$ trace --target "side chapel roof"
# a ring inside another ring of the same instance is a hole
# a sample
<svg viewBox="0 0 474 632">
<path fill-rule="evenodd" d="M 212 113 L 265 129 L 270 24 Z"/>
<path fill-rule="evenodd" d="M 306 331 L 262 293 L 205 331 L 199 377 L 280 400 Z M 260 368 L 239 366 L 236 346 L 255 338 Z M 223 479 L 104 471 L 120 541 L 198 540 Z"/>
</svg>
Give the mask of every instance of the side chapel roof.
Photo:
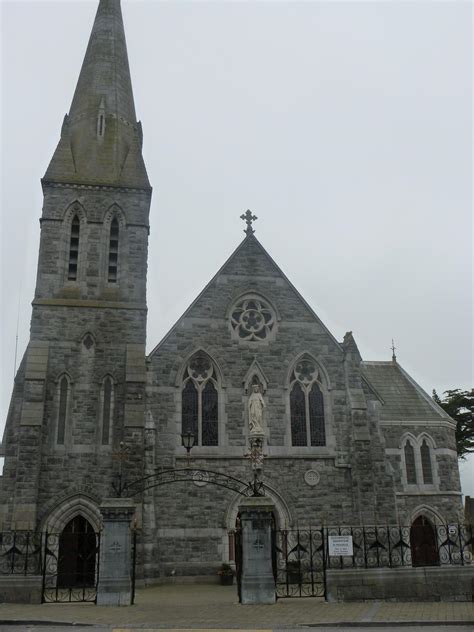
<svg viewBox="0 0 474 632">
<path fill-rule="evenodd" d="M 410 420 L 423 422 L 430 421 L 451 421 L 449 415 L 440 407 L 434 401 L 396 361 L 362 361 L 361 366 L 362 372 L 369 384 L 373 386 L 383 399 L 383 405 L 381 411 L 381 421 L 406 421 Z"/>
</svg>

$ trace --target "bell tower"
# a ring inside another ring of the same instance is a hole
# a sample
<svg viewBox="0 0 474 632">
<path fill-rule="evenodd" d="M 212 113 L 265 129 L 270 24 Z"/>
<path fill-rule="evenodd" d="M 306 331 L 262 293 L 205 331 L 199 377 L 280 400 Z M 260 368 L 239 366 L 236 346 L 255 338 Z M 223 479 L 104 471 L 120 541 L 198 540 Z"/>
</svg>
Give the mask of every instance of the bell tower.
<svg viewBox="0 0 474 632">
<path fill-rule="evenodd" d="M 136 117 L 120 0 L 100 0 L 71 107 L 63 122 L 60 139 L 42 182 L 44 197 L 36 288 L 33 303 L 29 344 L 17 375 L 5 432 L 5 443 L 16 448 L 6 454 L 0 518 L 7 527 L 32 530 L 43 518 L 43 511 L 67 495 L 87 494 L 97 500 L 110 494 L 116 466 L 113 455 L 120 441 L 125 441 L 133 454 L 142 447 L 145 392 L 146 292 L 147 255 L 151 190 L 142 155 L 142 128 Z"/>
</svg>

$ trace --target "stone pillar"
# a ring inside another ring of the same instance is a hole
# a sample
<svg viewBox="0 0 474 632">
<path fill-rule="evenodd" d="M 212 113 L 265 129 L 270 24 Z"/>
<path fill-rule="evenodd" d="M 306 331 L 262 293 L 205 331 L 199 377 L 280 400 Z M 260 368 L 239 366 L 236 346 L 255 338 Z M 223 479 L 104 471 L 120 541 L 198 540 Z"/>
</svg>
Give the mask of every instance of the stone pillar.
<svg viewBox="0 0 474 632">
<path fill-rule="evenodd" d="M 275 583 L 272 566 L 272 536 L 271 531 L 273 504 L 270 499 L 263 497 L 251 497 L 242 502 L 239 508 L 241 517 L 242 535 L 242 562 L 241 585 L 241 604 L 268 604 L 275 603 Z"/>
<path fill-rule="evenodd" d="M 126 606 L 131 605 L 131 577 L 132 573 L 131 536 L 131 524 L 135 511 L 135 506 L 132 499 L 121 498 L 104 499 L 100 508 L 103 520 L 103 530 L 101 536 L 99 578 L 97 594 L 97 605 L 108 606 Z"/>
</svg>

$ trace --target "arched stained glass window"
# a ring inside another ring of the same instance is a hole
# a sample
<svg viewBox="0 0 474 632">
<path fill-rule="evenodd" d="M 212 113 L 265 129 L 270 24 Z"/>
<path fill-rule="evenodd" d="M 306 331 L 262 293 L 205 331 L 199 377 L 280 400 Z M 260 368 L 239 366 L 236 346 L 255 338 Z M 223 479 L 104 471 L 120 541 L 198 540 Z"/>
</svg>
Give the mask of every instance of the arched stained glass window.
<svg viewBox="0 0 474 632">
<path fill-rule="evenodd" d="M 199 418 L 198 392 L 196 387 L 192 380 L 188 380 L 185 385 L 182 391 L 182 426 L 183 432 L 192 432 L 197 439 L 198 434 L 198 416 Z"/>
<path fill-rule="evenodd" d="M 311 442 L 311 446 L 324 446 L 326 442 L 325 437 L 324 403 L 322 393 L 318 384 L 314 382 L 308 395 L 309 405 L 310 428 Z"/>
<path fill-rule="evenodd" d="M 79 249 L 80 227 L 80 222 L 79 218 L 76 214 L 72 220 L 71 225 L 71 229 L 69 253 L 68 280 L 77 280 L 78 268 Z"/>
<path fill-rule="evenodd" d="M 417 484 L 416 470 L 415 459 L 415 455 L 413 446 L 410 441 L 407 441 L 404 450 L 405 460 L 406 474 L 407 484 Z"/>
<path fill-rule="evenodd" d="M 423 481 L 424 484 L 433 484 L 433 476 L 432 469 L 430 447 L 424 439 L 420 449 L 422 467 Z"/>
<path fill-rule="evenodd" d="M 119 224 L 117 219 L 115 216 L 111 223 L 110 229 L 109 248 L 108 273 L 108 281 L 112 283 L 117 282 L 118 274 L 118 265 L 119 243 Z"/>
<path fill-rule="evenodd" d="M 59 401 L 58 410 L 57 433 L 57 445 L 64 445 L 68 408 L 69 386 L 69 382 L 66 376 L 64 376 L 60 379 L 59 386 Z"/>
<path fill-rule="evenodd" d="M 326 439 L 324 405 L 324 400 L 318 368 L 313 360 L 309 357 L 305 357 L 297 362 L 291 375 L 290 386 L 290 402 L 291 436 L 293 446 L 326 446 Z"/>
<path fill-rule="evenodd" d="M 182 391 L 182 433 L 190 431 L 194 434 L 196 445 L 207 446 L 217 446 L 219 442 L 218 423 L 219 416 L 217 378 L 216 372 L 211 360 L 205 353 L 199 352 L 192 357 L 185 370 Z"/>
<path fill-rule="evenodd" d="M 103 395 L 102 418 L 102 445 L 108 445 L 110 442 L 111 426 L 113 410 L 113 382 L 111 377 L 106 377 L 103 383 Z"/>
<path fill-rule="evenodd" d="M 305 395 L 302 388 L 297 381 L 291 390 L 290 399 L 291 423 L 292 446 L 307 446 L 306 416 Z"/>
<path fill-rule="evenodd" d="M 208 381 L 202 391 L 202 445 L 210 445 L 208 446 L 218 445 L 218 396 L 216 388 L 212 381 Z"/>
</svg>

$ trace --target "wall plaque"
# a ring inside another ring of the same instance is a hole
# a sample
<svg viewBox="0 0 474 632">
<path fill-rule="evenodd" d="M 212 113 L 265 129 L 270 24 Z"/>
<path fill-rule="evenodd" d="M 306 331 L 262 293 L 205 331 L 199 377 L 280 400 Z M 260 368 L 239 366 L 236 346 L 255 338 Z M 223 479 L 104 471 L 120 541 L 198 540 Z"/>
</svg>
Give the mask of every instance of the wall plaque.
<svg viewBox="0 0 474 632">
<path fill-rule="evenodd" d="M 329 556 L 353 556 L 353 539 L 351 535 L 343 535 L 339 536 L 329 535 L 328 538 L 328 542 Z"/>
</svg>

